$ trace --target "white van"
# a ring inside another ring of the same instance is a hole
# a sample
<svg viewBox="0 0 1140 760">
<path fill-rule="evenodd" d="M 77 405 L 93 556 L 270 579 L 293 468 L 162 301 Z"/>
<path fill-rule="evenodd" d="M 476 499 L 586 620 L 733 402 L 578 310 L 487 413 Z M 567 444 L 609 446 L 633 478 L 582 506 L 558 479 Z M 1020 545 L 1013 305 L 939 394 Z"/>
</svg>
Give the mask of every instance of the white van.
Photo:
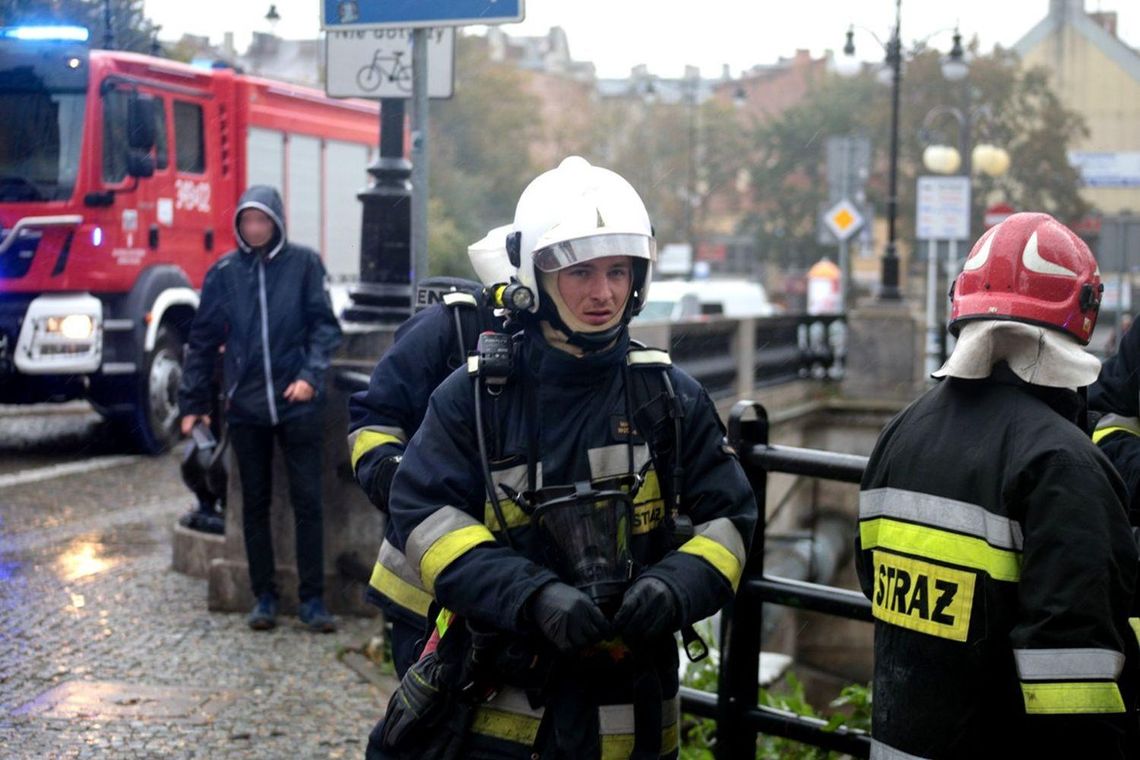
<svg viewBox="0 0 1140 760">
<path fill-rule="evenodd" d="M 638 319 L 643 320 L 678 321 L 697 320 L 715 316 L 737 318 L 770 316 L 775 312 L 762 285 L 753 281 L 722 279 L 710 279 L 694 281 L 680 281 L 676 280 L 654 281 L 649 288 L 649 298 Z"/>
</svg>

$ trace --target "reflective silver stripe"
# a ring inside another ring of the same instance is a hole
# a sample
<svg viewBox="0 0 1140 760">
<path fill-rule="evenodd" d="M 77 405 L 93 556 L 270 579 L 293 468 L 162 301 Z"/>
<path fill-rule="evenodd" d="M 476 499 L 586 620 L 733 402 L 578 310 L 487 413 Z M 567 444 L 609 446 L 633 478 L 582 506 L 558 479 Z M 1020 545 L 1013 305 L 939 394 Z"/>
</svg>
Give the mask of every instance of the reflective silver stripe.
<svg viewBox="0 0 1140 760">
<path fill-rule="evenodd" d="M 508 686 L 501 689 L 499 693 L 485 704 L 486 707 L 513 714 L 523 715 L 537 719 L 541 719 L 543 712 L 542 708 L 532 708 L 525 692 L 517 688 Z"/>
<path fill-rule="evenodd" d="M 627 354 L 627 363 L 630 365 L 636 365 L 657 364 L 667 366 L 672 366 L 671 358 L 667 351 L 659 349 L 647 348 L 630 350 Z"/>
<path fill-rule="evenodd" d="M 621 735 L 634 733 L 635 723 L 632 704 L 599 705 L 599 715 L 600 735 Z M 531 707 L 525 692 L 515 687 L 504 687 L 494 698 L 484 704 L 485 707 L 507 713 L 541 719 L 544 712 L 543 708 L 535 709 Z M 663 728 L 679 724 L 680 706 L 679 698 L 675 696 L 662 701 L 662 724 Z"/>
<path fill-rule="evenodd" d="M 526 464 L 518 465 L 499 470 L 493 469 L 496 466 L 492 464 L 492 481 L 497 489 L 497 496 L 501 499 L 505 498 L 505 492 L 498 486 L 505 485 L 516 491 L 525 492 L 528 488 L 528 468 Z M 542 467 L 540 461 L 536 466 L 536 488 L 542 488 Z"/>
<path fill-rule="evenodd" d="M 1096 426 L 1095 430 L 1103 430 L 1109 428 L 1123 428 L 1137 435 L 1140 435 L 1140 418 L 1134 417 L 1130 417 L 1109 413 L 1100 418 Z"/>
<path fill-rule="evenodd" d="M 1125 660 L 1124 654 L 1112 650 L 1093 648 L 1066 648 L 1062 649 L 1015 649 L 1014 654 L 1020 681 L 1046 680 L 1115 680 L 1120 676 Z"/>
<path fill-rule="evenodd" d="M 417 570 L 418 565 L 413 566 L 405 555 L 400 552 L 385 538 L 378 554 L 377 563 L 385 568 L 410 585 L 427 592 Z"/>
<path fill-rule="evenodd" d="M 869 756 L 870 760 L 930 760 L 925 758 L 898 750 L 878 740 L 872 738 L 870 754 Z"/>
<path fill-rule="evenodd" d="M 1020 551 L 1023 546 L 1023 533 L 1020 524 L 1013 520 L 993 514 L 980 506 L 937 496 L 893 488 L 881 488 L 861 492 L 859 504 L 859 519 L 866 520 L 881 517 L 893 518 L 931 527 L 944 529 L 983 539 L 990 545 L 999 548 Z"/>
<path fill-rule="evenodd" d="M 600 735 L 616 735 L 633 734 L 635 729 L 634 711 L 632 704 L 621 704 L 619 705 L 605 705 L 599 706 Z M 679 700 L 676 696 L 662 701 L 662 728 L 676 725 L 679 719 Z"/>
<path fill-rule="evenodd" d="M 588 450 L 588 458 L 592 480 L 598 480 L 623 475 L 630 474 L 630 470 L 628 446 L 624 444 L 615 444 Z M 643 445 L 635 445 L 633 455 L 634 472 L 638 472 L 649 458 L 648 448 Z"/>
<path fill-rule="evenodd" d="M 407 559 L 415 569 L 421 567 L 423 557 L 433 544 L 448 533 L 473 525 L 482 526 L 480 522 L 466 513 L 454 507 L 445 506 L 430 515 L 413 530 L 406 543 L 405 551 Z"/>
<path fill-rule="evenodd" d="M 477 301 L 474 296 L 468 293 L 458 292 L 451 292 L 443 294 L 442 299 L 443 303 L 448 306 L 461 305 L 477 306 Z"/>
<path fill-rule="evenodd" d="M 277 410 L 274 397 L 275 393 L 274 388 L 271 366 L 268 326 L 267 303 L 264 272 L 264 261 L 259 257 L 258 262 L 259 296 L 261 319 L 261 334 L 263 345 L 263 363 L 267 396 L 271 420 L 274 425 L 278 424 Z"/>
<path fill-rule="evenodd" d="M 718 518 L 711 521 L 694 526 L 695 534 L 710 539 L 730 552 L 743 568 L 747 557 L 745 545 L 742 537 L 730 519 L 726 518 Z"/>
<path fill-rule="evenodd" d="M 389 435 L 399 439 L 402 443 L 406 444 L 408 439 L 406 432 L 401 428 L 392 426 L 369 425 L 357 429 L 351 432 L 348 436 L 348 450 L 353 452 L 356 441 L 364 432 L 372 432 Z"/>
</svg>

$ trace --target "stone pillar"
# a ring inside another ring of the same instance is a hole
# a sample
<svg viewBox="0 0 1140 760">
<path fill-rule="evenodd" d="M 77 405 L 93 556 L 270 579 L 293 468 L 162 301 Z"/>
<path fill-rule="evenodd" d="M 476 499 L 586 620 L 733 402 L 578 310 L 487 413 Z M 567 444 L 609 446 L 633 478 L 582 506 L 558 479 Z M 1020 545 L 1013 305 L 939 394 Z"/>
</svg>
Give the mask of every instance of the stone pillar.
<svg viewBox="0 0 1140 760">
<path fill-rule="evenodd" d="M 845 397 L 857 399 L 898 400 L 908 401 L 918 396 L 926 388 L 923 373 L 924 354 L 923 350 L 924 330 L 919 317 L 913 313 L 905 300 L 895 301 L 873 301 L 862 304 L 850 312 L 848 318 L 847 363 L 841 391 Z"/>
</svg>

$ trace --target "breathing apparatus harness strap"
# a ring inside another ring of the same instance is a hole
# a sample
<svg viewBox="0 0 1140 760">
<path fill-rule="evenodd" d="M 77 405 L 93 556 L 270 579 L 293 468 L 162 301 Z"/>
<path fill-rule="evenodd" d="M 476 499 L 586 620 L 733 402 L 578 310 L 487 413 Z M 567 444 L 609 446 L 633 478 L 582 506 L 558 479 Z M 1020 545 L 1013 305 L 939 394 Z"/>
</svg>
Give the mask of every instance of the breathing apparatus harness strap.
<svg viewBox="0 0 1140 760">
<path fill-rule="evenodd" d="M 479 336 L 476 352 L 467 358 L 468 375 L 473 376 L 476 435 L 486 491 L 504 540 L 508 547 L 514 548 L 510 533 L 494 483 L 490 466 L 483 415 L 484 394 L 496 399 L 502 392 L 514 369 L 514 359 L 518 337 L 487 331 Z"/>
</svg>

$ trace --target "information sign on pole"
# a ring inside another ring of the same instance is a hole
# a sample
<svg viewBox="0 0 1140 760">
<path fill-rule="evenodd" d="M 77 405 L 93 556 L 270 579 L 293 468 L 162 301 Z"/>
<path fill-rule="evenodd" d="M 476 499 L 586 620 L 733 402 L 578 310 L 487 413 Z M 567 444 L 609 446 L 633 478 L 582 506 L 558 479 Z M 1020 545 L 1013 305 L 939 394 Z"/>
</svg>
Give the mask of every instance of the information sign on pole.
<svg viewBox="0 0 1140 760">
<path fill-rule="evenodd" d="M 524 17 L 523 0 L 424 0 L 322 0 L 321 15 L 321 28 L 327 31 L 337 29 L 395 27 L 410 28 L 423 27 L 500 24 L 522 21 Z"/>
<path fill-rule="evenodd" d="M 967 176 L 921 176 L 918 180 L 916 223 L 916 238 L 928 240 L 968 240 L 970 236 L 970 182 Z"/>
<path fill-rule="evenodd" d="M 412 66 L 412 29 L 346 29 L 328 31 L 326 42 L 326 92 L 331 97 L 392 98 L 411 98 L 413 89 Z M 428 97 L 433 98 L 449 98 L 453 95 L 455 31 L 451 26 L 426 29 L 428 64 Z"/>
</svg>

